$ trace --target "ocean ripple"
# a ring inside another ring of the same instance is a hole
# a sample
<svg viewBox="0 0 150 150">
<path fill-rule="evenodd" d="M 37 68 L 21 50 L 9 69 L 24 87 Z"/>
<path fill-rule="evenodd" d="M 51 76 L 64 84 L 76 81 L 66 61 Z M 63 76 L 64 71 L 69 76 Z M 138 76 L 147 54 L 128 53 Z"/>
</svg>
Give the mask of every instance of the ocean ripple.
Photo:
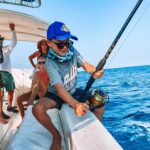
<svg viewBox="0 0 150 150">
<path fill-rule="evenodd" d="M 150 66 L 135 66 L 137 67 L 132 67 L 112 69 L 106 69 L 105 72 L 104 77 L 95 81 L 91 89 L 97 89 L 101 88 L 109 94 L 110 100 L 109 104 L 107 104 L 105 108 L 105 112 L 103 122 L 104 125 L 119 143 L 125 150 L 150 150 Z M 84 89 L 90 76 L 86 72 L 81 72 L 77 75 L 79 76 L 78 81 L 78 86 Z"/>
</svg>

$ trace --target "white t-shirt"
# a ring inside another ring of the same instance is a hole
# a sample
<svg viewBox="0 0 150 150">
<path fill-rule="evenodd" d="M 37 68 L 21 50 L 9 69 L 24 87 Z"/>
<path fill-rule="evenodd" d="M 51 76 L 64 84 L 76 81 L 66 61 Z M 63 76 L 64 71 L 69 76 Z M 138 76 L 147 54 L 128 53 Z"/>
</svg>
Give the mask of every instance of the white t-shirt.
<svg viewBox="0 0 150 150">
<path fill-rule="evenodd" d="M 6 71 L 11 72 L 11 64 L 10 55 L 16 45 L 17 41 L 16 32 L 14 31 L 12 31 L 12 41 L 10 45 L 6 46 L 5 45 L 2 49 L 4 58 L 4 60 L 2 64 L 0 64 L 0 70 L 2 71 Z"/>
</svg>

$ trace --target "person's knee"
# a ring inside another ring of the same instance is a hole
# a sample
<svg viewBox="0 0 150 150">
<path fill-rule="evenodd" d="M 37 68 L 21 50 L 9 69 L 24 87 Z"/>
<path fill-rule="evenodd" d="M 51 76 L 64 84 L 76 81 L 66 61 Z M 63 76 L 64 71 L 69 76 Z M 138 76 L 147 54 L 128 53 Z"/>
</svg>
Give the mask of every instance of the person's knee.
<svg viewBox="0 0 150 150">
<path fill-rule="evenodd" d="M 10 90 L 9 92 L 8 90 L 8 95 L 11 96 L 13 96 L 14 92 L 14 90 Z"/>
<path fill-rule="evenodd" d="M 103 115 L 104 111 L 104 107 L 99 108 L 95 109 L 94 113 L 98 119 L 102 122 Z"/>
<path fill-rule="evenodd" d="M 39 90 L 39 85 L 37 83 L 33 86 L 32 91 L 35 90 Z"/>
<path fill-rule="evenodd" d="M 34 105 L 32 109 L 32 112 L 34 116 L 37 115 L 38 115 L 42 114 L 46 112 L 46 110 L 45 110 L 43 105 L 39 103 L 38 103 L 34 104 Z"/>
<path fill-rule="evenodd" d="M 95 109 L 94 113 L 95 112 L 97 114 L 103 114 L 104 110 L 104 107 L 102 107 Z"/>
</svg>

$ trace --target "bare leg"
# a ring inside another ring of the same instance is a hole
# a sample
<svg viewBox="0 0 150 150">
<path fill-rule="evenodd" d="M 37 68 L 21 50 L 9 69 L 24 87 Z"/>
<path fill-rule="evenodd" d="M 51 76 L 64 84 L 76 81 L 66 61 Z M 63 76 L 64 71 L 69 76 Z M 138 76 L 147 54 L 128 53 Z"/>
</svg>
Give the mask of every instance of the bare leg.
<svg viewBox="0 0 150 150">
<path fill-rule="evenodd" d="M 16 99 L 18 109 L 21 116 L 23 119 L 25 112 L 24 111 L 24 107 L 23 102 L 28 101 L 29 98 L 31 94 L 31 90 L 30 92 L 25 93 L 21 95 L 18 97 L 17 96 L 17 101 Z"/>
<path fill-rule="evenodd" d="M 101 123 L 102 121 L 102 120 L 104 112 L 104 107 L 99 108 L 95 109 L 94 113 Z"/>
<path fill-rule="evenodd" d="M 4 118 L 3 120 L 2 114 L 3 108 L 2 110 L 3 106 L 3 102 L 4 92 L 0 90 L 0 122 L 4 124 L 8 123 Z"/>
<path fill-rule="evenodd" d="M 39 90 L 39 85 L 37 84 L 35 84 L 32 89 L 32 92 L 30 96 L 28 101 L 28 105 L 32 105 L 34 100 L 35 100 L 35 96 L 36 96 Z"/>
<path fill-rule="evenodd" d="M 3 103 L 4 91 L 1 91 L 0 89 L 0 115 L 2 115 L 3 107 Z"/>
<path fill-rule="evenodd" d="M 9 122 L 7 121 L 6 121 L 0 114 L 0 123 L 7 124 Z"/>
<path fill-rule="evenodd" d="M 61 137 L 58 130 L 56 129 L 47 113 L 46 113 L 48 109 L 51 109 L 56 107 L 56 103 L 53 101 L 47 98 L 44 97 L 42 98 L 34 105 L 32 110 L 33 114 L 38 121 L 52 134 L 53 138 L 53 142 L 50 148 L 50 150 L 61 150 Z"/>
<path fill-rule="evenodd" d="M 8 90 L 8 107 L 12 107 L 13 96 L 14 94 L 14 90 L 10 90 L 9 92 Z"/>
</svg>

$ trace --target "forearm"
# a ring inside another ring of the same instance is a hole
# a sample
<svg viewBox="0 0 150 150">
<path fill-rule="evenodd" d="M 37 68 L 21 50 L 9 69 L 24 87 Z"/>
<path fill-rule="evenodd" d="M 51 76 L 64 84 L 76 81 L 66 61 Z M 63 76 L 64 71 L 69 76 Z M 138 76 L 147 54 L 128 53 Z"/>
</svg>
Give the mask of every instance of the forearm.
<svg viewBox="0 0 150 150">
<path fill-rule="evenodd" d="M 104 72 L 105 71 L 101 70 L 96 71 L 96 67 L 95 67 L 91 64 L 90 64 L 87 62 L 85 62 L 82 66 L 84 70 L 91 74 L 93 74 L 93 78 L 96 79 L 101 78 L 103 76 Z"/>
<path fill-rule="evenodd" d="M 65 102 L 70 105 L 74 108 L 75 108 L 77 103 L 79 102 L 71 96 L 65 89 L 61 84 L 56 84 L 55 87 L 57 91 L 60 98 L 64 100 L 64 102 Z"/>
<path fill-rule="evenodd" d="M 85 62 L 82 66 L 83 69 L 87 72 L 91 74 L 95 72 L 96 69 L 94 65 L 93 67 L 93 65 L 88 63 L 89 62 Z"/>
<path fill-rule="evenodd" d="M 38 52 L 40 51 L 37 51 L 35 52 L 29 56 L 29 60 L 33 67 L 36 68 L 36 66 L 33 60 L 34 58 L 38 57 L 40 53 Z"/>
<path fill-rule="evenodd" d="M 33 60 L 29 58 L 29 60 L 31 64 L 35 69 L 36 67 L 36 66 L 33 61 Z"/>
<path fill-rule="evenodd" d="M 13 47 L 15 47 L 17 43 L 17 39 L 16 32 L 14 31 L 12 31 L 12 41 L 10 45 L 10 48 L 13 49 L 15 48 Z"/>
<path fill-rule="evenodd" d="M 35 97 L 37 94 L 39 90 L 39 88 L 38 84 L 35 84 L 32 89 L 32 92 L 30 97 L 28 101 L 28 104 L 32 104 L 35 98 Z"/>
</svg>

